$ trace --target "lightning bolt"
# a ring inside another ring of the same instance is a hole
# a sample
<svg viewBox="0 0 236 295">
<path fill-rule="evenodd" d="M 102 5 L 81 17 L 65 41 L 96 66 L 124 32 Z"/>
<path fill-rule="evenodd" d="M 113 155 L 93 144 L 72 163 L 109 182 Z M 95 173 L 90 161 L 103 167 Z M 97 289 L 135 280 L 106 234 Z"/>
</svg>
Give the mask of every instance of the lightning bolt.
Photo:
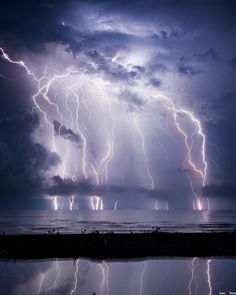
<svg viewBox="0 0 236 295">
<path fill-rule="evenodd" d="M 70 90 L 73 94 L 75 96 L 77 105 L 76 108 L 76 129 L 82 140 L 83 147 L 82 148 L 82 154 L 83 152 L 82 161 L 82 166 L 83 174 L 86 180 L 88 178 L 87 165 L 87 141 L 85 136 L 80 127 L 79 122 L 79 116 L 80 104 L 80 100 L 78 94 L 71 88 Z"/>
<path fill-rule="evenodd" d="M 71 196 L 69 200 L 70 204 L 69 210 L 72 211 L 73 210 L 75 205 L 74 200 L 75 197 L 73 196 Z"/>
<path fill-rule="evenodd" d="M 57 258 L 55 262 L 56 263 L 54 263 L 56 271 L 55 279 L 52 285 L 53 286 L 51 286 L 46 290 L 45 295 L 47 295 L 48 294 L 50 290 L 55 289 L 56 289 L 59 281 L 60 275 L 60 269 Z"/>
<path fill-rule="evenodd" d="M 107 147 L 106 153 L 105 154 L 102 158 L 100 164 L 101 169 L 103 174 L 105 174 L 105 180 L 107 183 L 108 179 L 108 168 L 109 164 L 113 158 L 114 156 L 115 135 L 115 124 L 116 126 L 115 120 L 112 109 L 110 99 L 108 99 L 108 113 L 110 117 L 111 123 L 111 133 L 110 138 L 108 138 L 106 143 Z M 103 178 L 101 175 L 101 183 L 103 183 Z"/>
<path fill-rule="evenodd" d="M 40 277 L 40 281 L 39 286 L 38 295 L 40 295 L 41 291 L 42 291 L 43 281 L 44 283 L 45 274 L 43 273 L 41 273 Z"/>
<path fill-rule="evenodd" d="M 157 199 L 155 202 L 155 210 L 159 210 L 158 201 Z"/>
<path fill-rule="evenodd" d="M 58 197 L 56 196 L 54 196 L 53 199 L 54 211 L 57 211 L 58 209 Z"/>
<path fill-rule="evenodd" d="M 209 290 L 209 295 L 212 295 L 212 285 L 211 280 L 210 269 L 210 265 L 211 261 L 209 258 L 207 261 L 207 278 Z"/>
<path fill-rule="evenodd" d="M 74 280 L 74 286 L 70 293 L 70 295 L 74 295 L 73 294 L 76 290 L 77 289 L 78 277 L 78 271 L 79 259 L 77 259 L 75 263 L 75 267 Z"/>
<path fill-rule="evenodd" d="M 167 210 L 168 212 L 169 208 L 168 203 L 166 200 L 164 210 Z"/>
<path fill-rule="evenodd" d="M 116 211 L 117 210 L 118 200 L 116 200 L 114 206 L 114 210 Z"/>
<path fill-rule="evenodd" d="M 203 132 L 203 129 L 200 120 L 195 117 L 192 112 L 188 111 L 184 109 L 178 109 L 170 99 L 162 95 L 158 95 L 153 99 L 165 101 L 168 110 L 172 113 L 174 119 L 174 123 L 179 134 L 183 137 L 186 150 L 186 156 L 183 165 L 185 169 L 187 164 L 193 172 L 201 178 L 201 187 L 205 186 L 206 182 L 207 174 L 207 170 L 208 166 L 206 158 L 206 138 Z M 202 140 L 201 147 L 202 168 L 199 168 L 195 162 L 192 157 L 192 144 L 193 146 L 192 139 L 195 132 Z M 184 130 L 179 120 L 179 115 L 186 115 L 191 121 L 194 125 L 195 129 L 193 134 L 189 136 Z M 193 194 L 195 198 L 195 202 L 193 202 L 193 209 L 203 210 L 202 209 L 201 197 L 197 195 L 193 188 L 193 180 L 188 172 L 186 177 L 188 177 Z"/>
<path fill-rule="evenodd" d="M 154 180 L 149 168 L 148 162 L 148 158 L 146 150 L 145 143 L 144 135 L 139 125 L 139 124 L 136 113 L 134 111 L 133 114 L 133 121 L 137 131 L 140 137 L 142 145 L 142 153 L 143 151 L 145 165 L 147 176 L 148 177 L 151 189 L 154 190 Z"/>
<path fill-rule="evenodd" d="M 64 79 L 68 77 L 73 74 L 78 73 L 77 71 L 70 71 L 64 74 L 56 75 L 49 77 L 47 74 L 47 68 L 45 68 L 44 74 L 41 78 L 37 78 L 33 71 L 26 65 L 24 61 L 16 61 L 10 58 L 8 54 L 0 47 L 0 53 L 2 54 L 2 58 L 12 64 L 17 65 L 21 67 L 25 70 L 27 75 L 31 77 L 36 84 L 38 89 L 36 93 L 32 97 L 32 99 L 36 109 L 41 113 L 46 123 L 50 126 L 52 134 L 52 151 L 55 153 L 56 149 L 54 137 L 54 128 L 53 124 L 49 121 L 47 113 L 43 109 L 38 102 L 38 98 L 41 96 L 50 106 L 54 107 L 59 118 L 60 123 L 62 122 L 63 116 L 58 105 L 50 99 L 49 95 L 49 91 L 52 84 L 56 81 L 60 83 L 64 81 Z M 85 155 L 86 151 L 86 140 L 82 133 L 78 127 L 78 105 L 76 110 L 77 118 L 77 129 L 79 132 L 83 141 L 83 170 L 85 178 L 87 178 L 86 167 Z M 64 179 L 65 173 L 65 165 L 67 157 L 70 152 L 66 142 L 66 156 L 62 164 L 62 176 Z M 57 197 L 53 199 L 54 210 L 58 210 L 58 206 Z M 67 103 L 68 97 L 66 100 L 66 104 L 68 107 L 68 101 Z M 79 104 L 77 100 L 77 105 Z M 59 132 L 60 134 L 60 129 Z"/>
<path fill-rule="evenodd" d="M 74 281 L 74 286 L 70 293 L 70 295 L 73 295 L 77 289 L 78 281 L 80 276 L 83 272 L 88 266 L 88 262 L 83 269 L 79 272 L 79 267 L 78 269 L 79 263 L 79 259 L 77 259 L 75 265 Z"/>
<path fill-rule="evenodd" d="M 111 122 L 110 136 L 107 138 L 105 155 L 102 158 L 99 166 L 90 154 L 88 148 L 88 143 L 85 132 L 80 123 L 81 101 L 88 112 L 89 119 L 91 116 L 90 109 L 85 98 L 85 94 L 82 85 L 82 80 L 76 82 L 69 85 L 65 79 L 80 72 L 72 70 L 59 74 L 49 75 L 46 67 L 43 75 L 39 79 L 36 75 L 22 60 L 13 60 L 0 46 L 0 52 L 3 59 L 8 62 L 23 68 L 25 72 L 35 83 L 37 87 L 37 91 L 32 96 L 32 100 L 34 104 L 34 109 L 38 110 L 42 115 L 46 124 L 50 126 L 52 134 L 52 151 L 56 152 L 56 145 L 54 135 L 54 127 L 49 118 L 46 108 L 40 105 L 39 100 L 41 98 L 48 105 L 46 106 L 54 109 L 58 117 L 60 122 L 65 120 L 58 104 L 50 98 L 50 91 L 55 84 L 66 85 L 66 91 L 65 106 L 70 115 L 71 125 L 75 127 L 82 141 L 82 170 L 84 178 L 88 179 L 91 173 L 97 184 L 103 183 L 103 177 L 99 175 L 98 171 L 102 171 L 107 183 L 108 177 L 108 166 L 114 156 L 115 136 L 115 118 L 112 110 L 110 98 L 107 100 L 108 104 L 108 112 Z M 187 172 L 186 174 L 193 194 L 193 208 L 199 210 L 203 210 L 202 196 L 194 189 L 195 180 L 191 172 L 199 179 L 202 187 L 206 185 L 208 165 L 206 157 L 206 137 L 203 131 L 202 125 L 199 119 L 191 112 L 185 109 L 176 107 L 172 100 L 163 95 L 158 95 L 153 97 L 155 100 L 163 102 L 166 107 L 173 118 L 174 124 L 176 129 L 183 140 L 186 151 L 186 155 L 183 164 L 183 166 Z M 133 118 L 134 124 L 141 141 L 142 151 L 144 158 L 145 169 L 150 188 L 154 191 L 155 185 L 154 179 L 149 167 L 148 154 L 147 154 L 144 134 L 139 124 L 136 112 L 133 112 Z M 192 155 L 195 136 L 198 136 L 201 142 L 200 150 L 201 160 L 201 165 L 197 164 Z M 61 172 L 63 179 L 66 174 L 66 167 L 68 159 L 70 156 L 70 151 L 68 143 L 65 143 L 66 151 L 63 159 Z M 194 128 L 193 132 L 190 134 L 186 131 L 180 118 L 182 116 L 186 116 L 191 122 Z M 75 98 L 76 107 L 73 110 L 69 105 L 69 95 Z M 53 200 L 55 210 L 58 210 L 57 196 Z M 210 204 L 207 198 L 207 209 L 210 209 Z M 99 208 L 103 208 L 103 204 L 101 200 Z M 79 96 L 77 89 L 80 90 L 81 95 Z M 74 174 L 72 180 L 77 178 Z M 1 75 L 2 79 L 5 76 Z"/>
<path fill-rule="evenodd" d="M 103 158 L 101 159 L 100 166 L 104 168 L 102 169 L 105 173 L 105 178 L 107 182 L 108 176 L 108 165 L 111 160 L 113 156 L 113 144 L 108 138 L 107 143 L 107 151 Z M 103 179 L 101 181 L 103 184 Z"/>
<path fill-rule="evenodd" d="M 102 280 L 101 283 L 100 288 L 101 290 L 106 280 L 106 274 L 105 267 L 103 263 L 99 264 L 98 265 L 101 270 L 102 274 Z"/>
<path fill-rule="evenodd" d="M 143 264 L 143 267 L 141 272 L 140 281 L 140 286 L 139 295 L 142 295 L 143 287 L 143 280 L 147 265 L 147 264 L 146 260 Z"/>
<path fill-rule="evenodd" d="M 94 211 L 103 210 L 104 208 L 103 202 L 102 198 L 101 198 L 98 196 L 93 196 L 90 198 L 91 202 L 92 210 Z"/>
<path fill-rule="evenodd" d="M 106 295 L 109 295 L 110 290 L 109 287 L 109 266 L 104 260 L 103 263 L 105 267 L 106 271 L 105 272 L 105 278 L 106 286 L 107 290 Z"/>
<path fill-rule="evenodd" d="M 188 286 L 189 294 L 190 295 L 192 294 L 192 286 L 194 282 L 195 286 L 195 294 L 197 294 L 198 286 L 195 274 L 195 265 L 196 257 L 194 257 L 191 262 L 191 268 L 190 266 L 191 272 L 191 276 L 190 281 Z"/>
</svg>

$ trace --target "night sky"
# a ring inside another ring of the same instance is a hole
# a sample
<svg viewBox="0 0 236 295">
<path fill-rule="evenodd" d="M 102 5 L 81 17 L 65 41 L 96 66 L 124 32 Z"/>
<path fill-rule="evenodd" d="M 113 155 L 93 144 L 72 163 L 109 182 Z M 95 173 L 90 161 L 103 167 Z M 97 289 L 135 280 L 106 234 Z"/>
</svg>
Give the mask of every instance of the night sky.
<svg viewBox="0 0 236 295">
<path fill-rule="evenodd" d="M 236 1 L 183 1 L 179 0 L 161 1 L 80 1 L 72 0 L 51 1 L 1 0 L 0 12 L 0 208 L 112 209 L 118 204 L 119 208 L 165 209 L 169 208 L 218 209 L 236 209 L 236 115 Z"/>
</svg>

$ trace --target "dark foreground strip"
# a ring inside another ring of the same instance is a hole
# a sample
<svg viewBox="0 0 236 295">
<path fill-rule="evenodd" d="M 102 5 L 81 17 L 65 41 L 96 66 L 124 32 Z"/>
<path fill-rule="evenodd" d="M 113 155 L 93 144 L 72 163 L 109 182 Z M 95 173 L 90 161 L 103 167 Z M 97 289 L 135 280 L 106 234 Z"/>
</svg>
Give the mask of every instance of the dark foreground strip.
<svg viewBox="0 0 236 295">
<path fill-rule="evenodd" d="M 236 232 L 214 233 L 159 233 L 139 234 L 66 234 L 44 235 L 4 235 L 0 236 L 0 259 L 32 259 L 55 258 L 65 258 L 88 257 L 97 259 L 106 258 L 137 258 L 165 256 L 186 257 L 234 256 L 236 256 Z"/>
</svg>

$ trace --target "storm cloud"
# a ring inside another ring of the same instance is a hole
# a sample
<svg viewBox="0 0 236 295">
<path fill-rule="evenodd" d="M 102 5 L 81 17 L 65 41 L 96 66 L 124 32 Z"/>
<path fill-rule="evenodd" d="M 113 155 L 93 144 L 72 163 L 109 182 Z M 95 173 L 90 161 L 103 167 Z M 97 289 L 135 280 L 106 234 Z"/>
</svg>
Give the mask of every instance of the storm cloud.
<svg viewBox="0 0 236 295">
<path fill-rule="evenodd" d="M 43 145 L 33 140 L 33 134 L 39 125 L 39 116 L 34 113 L 24 112 L 13 117 L 7 118 L 0 120 L 0 159 L 1 163 L 0 172 L 0 178 L 1 196 L 5 201 L 7 203 L 16 203 L 21 202 L 21 198 L 31 197 L 38 194 L 42 191 L 42 187 L 45 180 L 46 173 L 60 162 L 60 160 L 57 154 L 49 152 Z"/>
<path fill-rule="evenodd" d="M 10 64 L 4 57 L 0 56 L 0 82 L 1 96 L 0 119 L 0 171 L 1 203 L 7 204 L 21 196 L 39 195 L 46 192 L 53 195 L 80 194 L 140 194 L 155 199 L 175 200 L 178 204 L 187 200 L 191 203 L 192 194 L 186 175 L 194 176 L 191 167 L 185 167 L 186 149 L 174 126 L 169 105 L 155 98 L 159 95 L 169 97 L 178 109 L 186 109 L 201 121 L 202 129 L 206 137 L 207 183 L 204 188 L 196 177 L 196 189 L 208 197 L 221 196 L 233 198 L 235 194 L 236 160 L 235 154 L 236 138 L 235 134 L 236 88 L 235 84 L 236 8 L 235 1 L 228 0 L 206 1 L 140 0 L 136 1 L 91 1 L 61 0 L 26 1 L 2 0 L 0 8 L 0 45 L 13 60 L 24 61 L 34 72 L 38 80 L 28 76 L 22 65 Z M 194 133 L 194 126 L 188 120 L 187 116 L 177 117 L 190 136 L 187 141 L 192 143 L 193 158 L 201 169 L 203 164 L 200 158 L 199 148 L 200 140 Z M 151 190 L 146 164 L 156 186 Z M 63 114 L 59 117 L 54 105 L 58 102 Z M 137 123 L 135 128 L 132 113 L 137 111 Z M 62 73 L 54 85 L 51 78 Z M 66 149 L 63 141 L 70 145 L 70 149 Z M 87 139 L 85 144 L 82 139 L 82 134 Z M 63 76 L 73 73 L 68 79 Z M 54 133 L 55 143 L 51 138 Z"/>
<path fill-rule="evenodd" d="M 168 193 L 158 189 L 154 190 L 151 190 L 144 187 L 138 186 L 133 186 L 111 185 L 97 185 L 93 184 L 90 180 L 83 180 L 78 182 L 74 182 L 69 179 L 63 179 L 59 176 L 55 176 L 53 179 L 53 185 L 49 187 L 44 189 L 44 192 L 53 196 L 63 196 L 76 195 L 76 194 L 84 196 L 89 196 L 93 195 L 104 196 L 108 198 L 112 195 L 116 195 L 116 197 L 121 199 L 123 198 L 127 198 L 127 195 L 136 195 L 136 197 L 142 196 L 165 200 L 170 197 L 168 197 Z"/>
<path fill-rule="evenodd" d="M 218 184 L 212 184 L 208 185 L 203 188 L 203 192 L 204 196 L 208 197 L 212 197 L 227 198 L 236 198 L 236 187 L 235 183 L 222 183 Z"/>
<path fill-rule="evenodd" d="M 59 136 L 65 139 L 66 140 L 68 140 L 75 144 L 80 148 L 81 146 L 82 140 L 80 136 L 72 131 L 71 129 L 67 128 L 59 122 L 55 120 L 54 119 L 53 125 L 54 123 L 54 129 L 55 135 Z"/>
</svg>

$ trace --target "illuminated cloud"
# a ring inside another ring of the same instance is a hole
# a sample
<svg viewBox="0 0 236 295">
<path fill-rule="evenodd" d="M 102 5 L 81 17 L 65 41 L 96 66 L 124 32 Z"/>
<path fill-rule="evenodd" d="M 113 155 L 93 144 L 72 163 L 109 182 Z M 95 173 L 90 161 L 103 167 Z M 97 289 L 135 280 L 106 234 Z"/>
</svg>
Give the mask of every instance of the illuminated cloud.
<svg viewBox="0 0 236 295">
<path fill-rule="evenodd" d="M 1 176 L 3 196 L 9 187 L 12 195 L 17 195 L 19 186 L 24 191 L 30 188 L 40 193 L 47 188 L 49 192 L 64 191 L 81 193 L 85 190 L 100 194 L 116 191 L 135 195 L 135 190 L 129 192 L 129 187 L 136 188 L 151 198 L 156 198 L 155 194 L 172 201 L 175 206 L 191 207 L 192 193 L 188 177 L 192 178 L 194 189 L 197 193 L 202 192 L 202 181 L 186 163 L 186 146 L 191 147 L 191 156 L 198 170 L 203 168 L 201 154 L 201 137 L 196 131 L 196 126 L 188 115 L 176 111 L 184 109 L 199 119 L 206 138 L 206 157 L 209 165 L 207 183 L 231 182 L 236 175 L 234 126 L 235 122 L 235 43 L 234 3 L 229 1 L 227 5 L 220 1 L 213 5 L 211 1 L 129 1 L 125 3 L 118 1 L 49 1 L 34 2 L 24 1 L 3 1 L 0 11 L 0 44 L 13 60 L 24 61 L 36 75 L 37 79 L 27 76 L 23 66 L 10 64 L 1 55 L 0 62 L 0 85 L 1 93 L 0 124 L 0 146 L 2 163 Z M 156 186 L 152 192 L 144 166 L 145 161 L 148 165 Z M 32 98 L 38 92 L 36 99 L 43 112 L 38 110 Z M 170 99 L 175 107 L 169 101 L 161 99 L 161 95 Z M 47 113 L 48 123 L 44 120 L 43 111 Z M 134 115 L 137 119 L 139 130 L 135 127 Z M 143 155 L 143 144 L 147 153 L 146 160 Z M 19 177 L 19 162 L 23 173 Z M 27 115 L 19 115 L 25 108 Z M 62 183 L 54 182 L 61 178 Z M 182 131 L 175 129 L 179 125 Z M 187 136 L 184 142 L 184 132 Z"/>
</svg>

